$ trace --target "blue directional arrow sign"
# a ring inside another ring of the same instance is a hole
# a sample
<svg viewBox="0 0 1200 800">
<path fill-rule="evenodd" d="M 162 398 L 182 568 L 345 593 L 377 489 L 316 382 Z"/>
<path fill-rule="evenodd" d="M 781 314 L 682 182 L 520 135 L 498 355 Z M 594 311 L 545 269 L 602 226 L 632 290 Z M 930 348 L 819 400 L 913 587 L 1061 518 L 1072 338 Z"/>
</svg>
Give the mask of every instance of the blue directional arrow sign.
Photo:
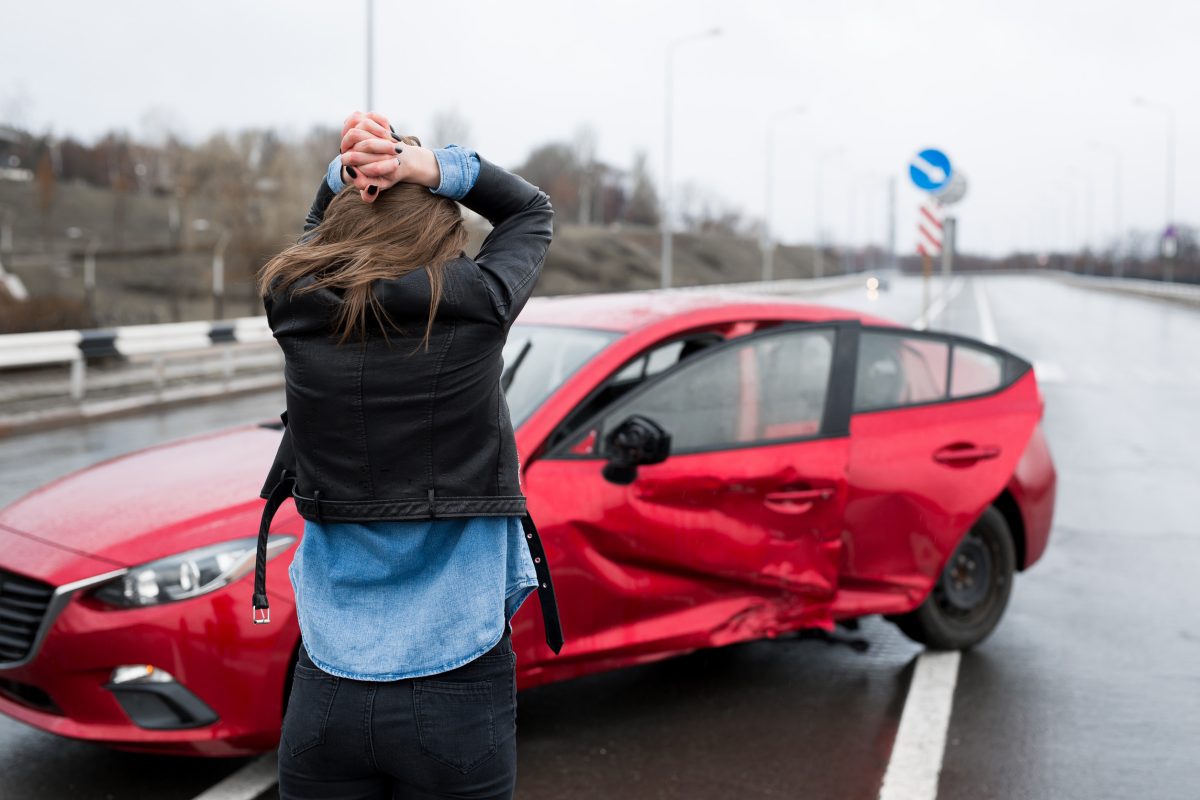
<svg viewBox="0 0 1200 800">
<path fill-rule="evenodd" d="M 952 173 L 951 163 L 947 155 L 940 150 L 929 148 L 921 151 L 914 156 L 909 165 L 911 179 L 916 186 L 925 191 L 934 192 L 944 187 L 949 183 Z"/>
</svg>

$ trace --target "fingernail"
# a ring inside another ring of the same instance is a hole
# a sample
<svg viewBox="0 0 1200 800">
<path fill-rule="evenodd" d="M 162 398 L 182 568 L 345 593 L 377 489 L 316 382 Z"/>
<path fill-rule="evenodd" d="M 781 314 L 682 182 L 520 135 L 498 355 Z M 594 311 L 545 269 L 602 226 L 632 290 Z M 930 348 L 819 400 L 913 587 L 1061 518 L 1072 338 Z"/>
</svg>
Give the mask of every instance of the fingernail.
<svg viewBox="0 0 1200 800">
<path fill-rule="evenodd" d="M 401 145 L 396 145 L 394 149 L 395 149 L 395 152 L 399 154 L 403 152 L 403 147 L 402 149 Z"/>
<path fill-rule="evenodd" d="M 392 137 L 395 141 L 400 142 L 401 138 L 398 136 L 394 130 L 392 130 L 391 133 Z"/>
<path fill-rule="evenodd" d="M 377 193 L 378 189 L 376 185 L 369 185 L 367 189 L 367 194 L 372 196 Z"/>
<path fill-rule="evenodd" d="M 352 167 L 347 164 L 345 168 L 347 173 L 352 179 L 357 178 L 357 174 L 356 170 Z"/>
</svg>

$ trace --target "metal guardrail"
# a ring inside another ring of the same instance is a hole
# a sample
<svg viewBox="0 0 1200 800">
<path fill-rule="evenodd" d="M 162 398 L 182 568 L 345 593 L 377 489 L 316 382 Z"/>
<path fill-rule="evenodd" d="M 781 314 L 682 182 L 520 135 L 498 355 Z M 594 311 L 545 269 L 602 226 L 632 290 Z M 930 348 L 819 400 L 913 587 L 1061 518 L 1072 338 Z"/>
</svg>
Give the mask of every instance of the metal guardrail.
<svg viewBox="0 0 1200 800">
<path fill-rule="evenodd" d="M 88 360 L 110 357 L 158 356 L 154 364 L 161 380 L 165 375 L 165 355 L 173 353 L 182 354 L 221 345 L 271 343 L 273 338 L 265 316 L 213 322 L 193 322 L 124 326 L 103 329 L 59 331 L 0 335 L 0 370 L 66 364 L 70 365 L 70 396 L 77 401 L 82 400 L 86 393 Z M 234 366 L 229 352 L 225 372 L 231 372 Z"/>
<path fill-rule="evenodd" d="M 59 331 L 0 335 L 0 370 L 66 364 L 70 367 L 69 394 L 78 402 L 86 395 L 89 360 L 111 357 L 131 359 L 152 358 L 156 384 L 161 388 L 166 379 L 166 356 L 182 356 L 224 345 L 264 345 L 274 342 L 265 315 L 228 320 L 124 326 L 103 329 Z M 1036 271 L 1027 273 L 1052 277 L 1081 286 L 1175 299 L 1200 304 L 1200 286 L 1164 283 L 1139 279 L 1086 276 L 1057 271 Z M 870 271 L 817 279 L 787 279 L 768 283 L 756 282 L 703 285 L 651 291 L 694 292 L 730 290 L 764 294 L 779 294 L 817 292 L 851 287 L 864 281 Z M 232 376 L 235 367 L 233 347 L 223 353 L 223 371 L 226 378 Z"/>
<path fill-rule="evenodd" d="M 274 342 L 265 315 L 212 322 L 208 321 L 124 326 L 103 329 L 59 331 L 0 335 L 0 370 L 64 364 L 70 364 L 70 396 L 76 401 L 84 399 L 87 387 L 87 364 L 89 360 L 110 357 L 158 356 L 200 350 L 227 343 L 254 344 Z M 766 284 L 759 282 L 705 285 L 664 290 L 693 292 L 735 290 L 772 294 L 842 288 L 863 281 L 864 276 L 858 274 L 818 279 L 779 280 Z M 161 378 L 164 361 L 155 362 Z"/>
<path fill-rule="evenodd" d="M 1200 305 L 1200 285 L 1129 278 L 1120 278 L 1105 276 L 1090 276 L 1067 272 L 1059 272 L 1054 275 L 1064 281 L 1082 287 L 1136 294 L 1146 296 L 1187 302 Z"/>
</svg>

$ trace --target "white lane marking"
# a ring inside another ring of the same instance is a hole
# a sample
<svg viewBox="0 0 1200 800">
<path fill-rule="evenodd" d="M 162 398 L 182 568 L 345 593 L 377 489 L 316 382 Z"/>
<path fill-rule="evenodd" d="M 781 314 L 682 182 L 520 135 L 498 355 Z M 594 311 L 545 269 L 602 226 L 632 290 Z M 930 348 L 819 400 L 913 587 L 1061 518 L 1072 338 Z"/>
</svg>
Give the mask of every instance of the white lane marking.
<svg viewBox="0 0 1200 800">
<path fill-rule="evenodd" d="M 958 276 L 951 285 L 948 291 L 942 293 L 931 303 L 929 308 L 914 320 L 911 327 L 919 330 L 923 330 L 940 315 L 961 290 L 964 280 Z"/>
<path fill-rule="evenodd" d="M 1035 360 L 1033 363 L 1034 372 L 1038 382 L 1043 384 L 1048 383 L 1061 383 L 1066 381 L 1066 374 L 1062 367 L 1055 363 L 1051 362 Z"/>
<path fill-rule="evenodd" d="M 994 319 L 982 282 L 977 278 L 972 278 L 973 287 L 982 339 L 985 343 L 995 345 L 998 341 L 997 332 Z"/>
<path fill-rule="evenodd" d="M 944 756 L 947 732 L 950 719 L 960 660 L 960 652 L 927 652 L 918 657 L 889 762 L 879 795 L 879 800 L 935 800 Z"/>
<path fill-rule="evenodd" d="M 275 753 L 270 753 L 247 764 L 194 798 L 194 800 L 251 800 L 271 787 L 277 782 L 277 757 Z"/>
</svg>

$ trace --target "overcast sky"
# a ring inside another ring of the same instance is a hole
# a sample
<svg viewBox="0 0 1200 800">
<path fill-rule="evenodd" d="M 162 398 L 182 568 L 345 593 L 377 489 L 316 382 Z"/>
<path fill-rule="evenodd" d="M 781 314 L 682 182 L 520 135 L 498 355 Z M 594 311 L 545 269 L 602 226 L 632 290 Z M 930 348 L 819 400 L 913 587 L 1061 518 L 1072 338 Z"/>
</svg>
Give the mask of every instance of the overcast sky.
<svg viewBox="0 0 1200 800">
<path fill-rule="evenodd" d="M 1100 242 L 1114 233 L 1113 152 L 1123 165 L 1123 222 L 1126 227 L 1160 228 L 1165 220 L 1166 112 L 1134 106 L 1134 96 L 1173 105 L 1177 113 L 1176 219 L 1200 224 L 1200 102 L 1200 3 L 1193 0 L 1064 0 L 768 2 L 540 1 L 409 3 L 376 0 L 376 107 L 412 132 L 426 135 L 436 112 L 455 108 L 470 122 L 472 146 L 493 160 L 512 167 L 538 142 L 571 138 L 585 123 L 596 128 L 600 158 L 627 167 L 638 149 L 646 151 L 660 181 L 664 150 L 664 64 L 668 41 L 719 26 L 722 35 L 676 49 L 673 160 L 676 184 L 691 183 L 756 217 L 764 211 L 767 120 L 779 110 L 803 104 L 806 113 L 782 119 L 776 127 L 774 228 L 783 241 L 810 241 L 815 227 L 817 154 L 841 148 L 825 161 L 821 219 L 835 241 L 883 241 L 886 227 L 886 178 L 897 177 L 898 249 L 911 252 L 919 193 L 908 181 L 906 164 L 914 150 L 940 146 L 970 181 L 968 197 L 957 207 L 964 250 L 995 253 L 1082 241 L 1091 202 L 1093 237 Z M 363 0 L 208 0 L 188 3 L 57 0 L 53 5 L 7 2 L 0 14 L 0 114 L 9 122 L 90 140 L 114 127 L 140 136 L 151 109 L 193 140 L 219 129 L 269 125 L 301 131 L 316 123 L 335 125 L 365 102 Z"/>
</svg>

